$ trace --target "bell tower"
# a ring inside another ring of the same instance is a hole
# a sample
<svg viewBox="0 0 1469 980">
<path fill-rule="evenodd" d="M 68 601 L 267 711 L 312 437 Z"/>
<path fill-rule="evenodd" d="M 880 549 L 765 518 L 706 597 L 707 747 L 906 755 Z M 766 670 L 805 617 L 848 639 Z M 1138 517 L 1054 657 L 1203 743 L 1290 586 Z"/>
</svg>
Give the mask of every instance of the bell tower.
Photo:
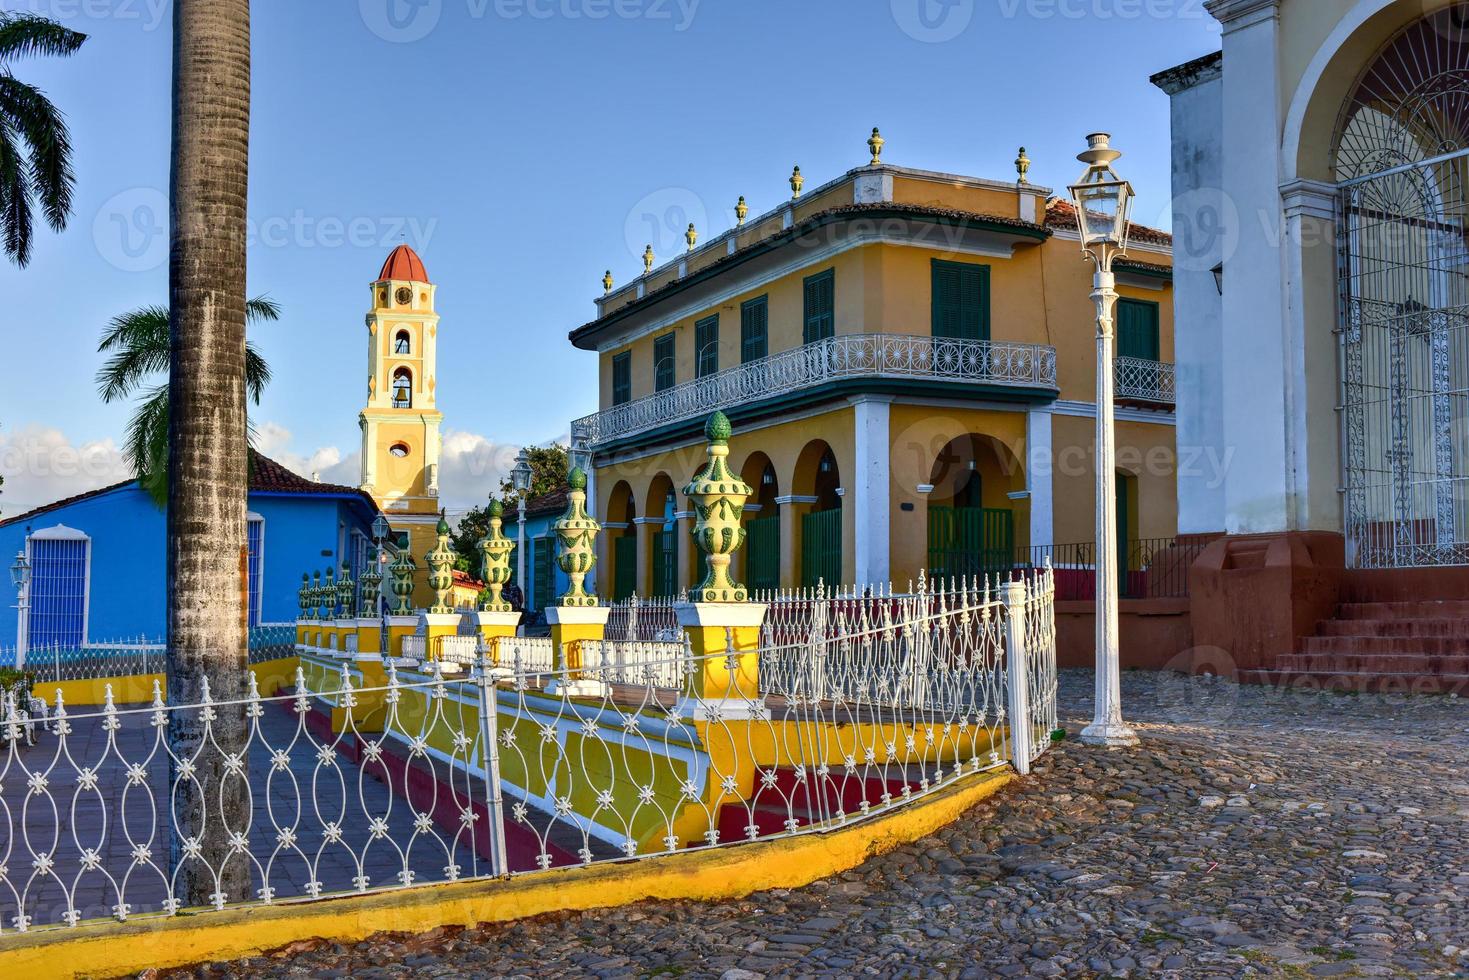
<svg viewBox="0 0 1469 980">
<path fill-rule="evenodd" d="M 420 257 L 405 243 L 391 253 L 371 287 L 371 307 L 366 317 L 368 357 L 367 402 L 359 417 L 362 434 L 362 489 L 373 497 L 400 538 L 406 532 L 412 554 L 419 567 L 415 580 L 414 604 L 425 609 L 431 600 L 423 557 L 434 545 L 439 509 L 438 469 L 440 456 L 442 415 L 436 407 L 436 354 L 439 317 L 435 312 L 435 286 L 430 282 Z"/>
</svg>

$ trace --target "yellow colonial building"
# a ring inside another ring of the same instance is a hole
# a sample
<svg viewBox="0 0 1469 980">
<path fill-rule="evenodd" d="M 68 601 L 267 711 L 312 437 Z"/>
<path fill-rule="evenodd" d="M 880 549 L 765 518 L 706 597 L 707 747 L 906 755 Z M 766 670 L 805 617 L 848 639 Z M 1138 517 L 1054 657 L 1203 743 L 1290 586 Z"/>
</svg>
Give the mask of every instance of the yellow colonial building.
<svg viewBox="0 0 1469 980">
<path fill-rule="evenodd" d="M 810 190 L 797 169 L 780 205 L 757 217 L 740 198 L 733 227 L 704 241 L 691 225 L 687 251 L 660 264 L 649 247 L 642 276 L 617 289 L 608 273 L 595 319 L 571 331 L 570 341 L 600 358 L 600 411 L 572 423 L 573 450 L 590 462 L 596 511 L 608 530 L 600 542 L 600 588 L 610 596 L 674 594 L 698 582 L 691 513 L 680 491 L 703 461 L 702 429 L 711 412 L 722 409 L 734 423 L 730 468 L 756 491 L 745 513 L 748 538 L 735 572 L 751 588 L 906 582 L 925 568 L 940 575 L 998 571 L 1029 560 L 1032 548 L 1093 541 L 1094 309 L 1089 298 L 1092 270 L 1081 254 L 1073 209 L 1027 179 L 1030 162 L 1021 151 L 1015 179 L 995 180 L 893 166 L 881 160 L 882 140 L 874 130 L 870 163 Z M 1118 457 L 1123 541 L 1173 536 L 1176 528 L 1171 241 L 1165 233 L 1138 227 L 1129 260 L 1119 264 Z"/>
<path fill-rule="evenodd" d="M 370 494 L 387 517 L 400 543 L 405 537 L 411 554 L 420 558 L 433 548 L 440 509 L 438 477 L 443 416 L 436 407 L 436 360 L 439 318 L 435 311 L 436 287 L 430 282 L 422 260 L 408 245 L 400 245 L 391 253 L 371 287 L 371 307 L 366 317 L 368 361 L 367 402 L 359 417 L 362 434 L 362 490 Z M 415 576 L 414 607 L 426 608 L 434 599 L 427 582 L 428 569 L 421 561 Z"/>
</svg>

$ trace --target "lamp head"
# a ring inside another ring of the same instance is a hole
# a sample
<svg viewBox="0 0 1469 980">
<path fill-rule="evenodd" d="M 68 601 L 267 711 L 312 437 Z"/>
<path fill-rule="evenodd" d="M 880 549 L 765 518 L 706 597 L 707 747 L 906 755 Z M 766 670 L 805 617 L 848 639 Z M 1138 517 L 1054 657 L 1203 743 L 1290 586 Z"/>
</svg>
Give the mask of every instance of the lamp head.
<svg viewBox="0 0 1469 980">
<path fill-rule="evenodd" d="M 1069 188 L 1077 215 L 1078 229 L 1084 250 L 1095 258 L 1100 250 L 1114 250 L 1118 254 L 1126 253 L 1130 228 L 1130 213 L 1134 195 L 1131 185 L 1116 173 L 1113 163 L 1122 156 L 1121 152 L 1110 147 L 1110 136 L 1103 132 L 1088 135 L 1088 149 L 1077 156 L 1088 167 L 1078 182 Z"/>
</svg>

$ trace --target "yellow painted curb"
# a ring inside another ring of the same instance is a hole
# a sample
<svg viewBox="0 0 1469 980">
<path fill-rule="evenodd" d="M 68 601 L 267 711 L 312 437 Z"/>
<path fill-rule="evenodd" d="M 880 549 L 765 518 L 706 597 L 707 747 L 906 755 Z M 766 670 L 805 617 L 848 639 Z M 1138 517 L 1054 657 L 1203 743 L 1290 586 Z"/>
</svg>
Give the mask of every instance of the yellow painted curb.
<svg viewBox="0 0 1469 980">
<path fill-rule="evenodd" d="M 161 969 L 252 956 L 307 938 L 350 943 L 380 932 L 418 933 L 448 925 L 471 926 L 561 911 L 614 907 L 649 899 L 733 900 L 769 888 L 795 888 L 844 871 L 938 830 L 1015 778 L 1007 771 L 968 779 L 925 800 L 841 830 L 585 868 L 558 869 L 501 880 L 461 882 L 376 894 L 81 927 L 75 931 L 57 931 L 0 937 L 0 977 L 112 977 L 154 967 Z"/>
</svg>

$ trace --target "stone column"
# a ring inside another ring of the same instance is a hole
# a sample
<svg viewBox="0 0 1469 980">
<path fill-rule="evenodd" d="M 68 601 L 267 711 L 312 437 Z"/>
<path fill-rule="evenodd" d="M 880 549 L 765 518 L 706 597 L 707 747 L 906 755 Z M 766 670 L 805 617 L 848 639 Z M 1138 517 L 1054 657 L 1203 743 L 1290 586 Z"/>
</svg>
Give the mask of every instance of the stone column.
<svg viewBox="0 0 1469 980">
<path fill-rule="evenodd" d="M 853 582 L 859 587 L 887 583 L 891 578 L 890 545 L 891 491 L 890 464 L 890 400 L 868 396 L 856 400 L 854 408 L 855 472 L 845 486 L 847 493 L 844 505 L 850 506 L 855 521 Z"/>
</svg>

